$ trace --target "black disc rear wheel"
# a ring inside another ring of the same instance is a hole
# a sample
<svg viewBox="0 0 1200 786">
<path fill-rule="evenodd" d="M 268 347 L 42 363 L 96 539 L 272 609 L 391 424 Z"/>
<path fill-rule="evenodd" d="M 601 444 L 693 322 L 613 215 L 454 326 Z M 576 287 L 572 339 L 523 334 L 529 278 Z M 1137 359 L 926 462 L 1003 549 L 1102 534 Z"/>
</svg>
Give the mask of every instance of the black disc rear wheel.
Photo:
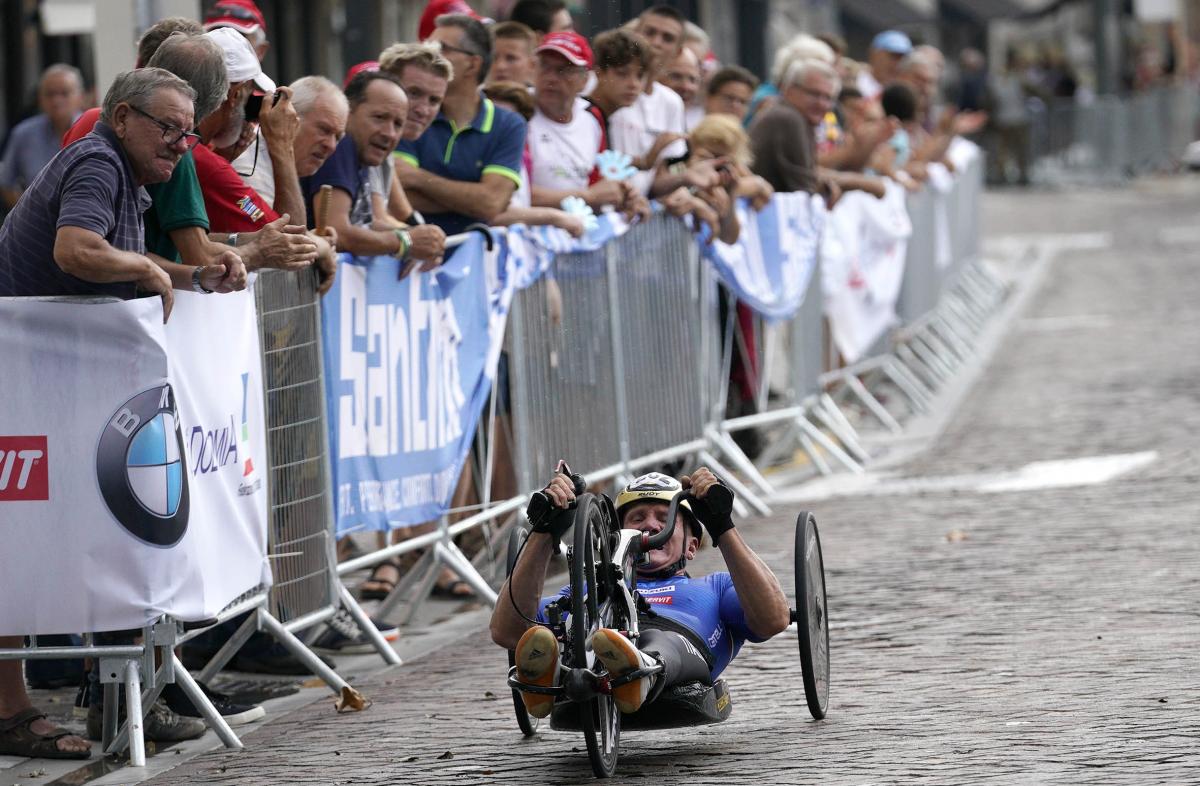
<svg viewBox="0 0 1200 786">
<path fill-rule="evenodd" d="M 608 510 L 602 499 L 590 494 L 583 494 L 579 499 L 573 524 L 573 546 L 570 563 L 570 576 L 572 589 L 570 650 L 567 662 L 568 667 L 595 669 L 595 657 L 592 651 L 591 638 L 595 630 L 612 624 L 612 595 L 606 584 L 610 548 Z M 598 777 L 609 777 L 614 773 L 619 753 L 620 715 L 611 694 L 601 694 L 580 706 L 581 725 L 594 773 Z"/>
<path fill-rule="evenodd" d="M 519 726 L 523 734 L 528 737 L 535 734 L 540 719 L 529 715 L 519 690 L 513 689 L 512 694 L 515 714 Z M 520 548 L 528 537 L 528 532 L 522 527 L 518 525 L 511 531 L 507 541 L 506 568 L 505 575 L 507 579 L 512 574 Z M 510 669 L 515 665 L 515 652 L 508 650 L 508 661 Z"/>
<path fill-rule="evenodd" d="M 795 544 L 796 618 L 806 700 L 812 716 L 818 720 L 825 717 L 829 699 L 829 640 L 825 585 L 820 540 L 815 518 L 811 513 L 804 511 L 797 518 Z"/>
</svg>

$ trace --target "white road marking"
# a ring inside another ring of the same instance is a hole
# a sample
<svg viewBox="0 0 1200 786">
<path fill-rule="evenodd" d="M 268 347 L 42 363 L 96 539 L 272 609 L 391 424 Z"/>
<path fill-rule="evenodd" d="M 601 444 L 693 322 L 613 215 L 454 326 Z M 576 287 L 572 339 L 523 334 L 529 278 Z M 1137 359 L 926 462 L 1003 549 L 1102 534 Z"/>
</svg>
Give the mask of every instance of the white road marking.
<svg viewBox="0 0 1200 786">
<path fill-rule="evenodd" d="M 1073 459 L 1031 462 L 1016 470 L 921 478 L 898 477 L 895 473 L 876 473 L 858 476 L 850 475 L 835 475 L 819 479 L 804 486 L 780 493 L 774 501 L 785 503 L 848 496 L 904 495 L 933 492 L 960 491 L 975 493 L 1004 493 L 1102 484 L 1152 463 L 1159 456 L 1155 450 L 1135 453 L 1085 457 Z"/>
</svg>

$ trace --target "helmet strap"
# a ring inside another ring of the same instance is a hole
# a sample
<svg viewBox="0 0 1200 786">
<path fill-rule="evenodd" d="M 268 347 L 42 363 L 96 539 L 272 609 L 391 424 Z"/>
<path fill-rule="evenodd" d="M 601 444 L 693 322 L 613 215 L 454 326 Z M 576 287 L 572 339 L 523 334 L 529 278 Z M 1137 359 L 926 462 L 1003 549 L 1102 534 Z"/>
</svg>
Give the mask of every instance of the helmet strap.
<svg viewBox="0 0 1200 786">
<path fill-rule="evenodd" d="M 652 572 L 643 572 L 639 571 L 639 576 L 641 577 L 659 580 L 674 577 L 686 563 L 686 556 L 681 556 L 677 561 Z"/>
</svg>

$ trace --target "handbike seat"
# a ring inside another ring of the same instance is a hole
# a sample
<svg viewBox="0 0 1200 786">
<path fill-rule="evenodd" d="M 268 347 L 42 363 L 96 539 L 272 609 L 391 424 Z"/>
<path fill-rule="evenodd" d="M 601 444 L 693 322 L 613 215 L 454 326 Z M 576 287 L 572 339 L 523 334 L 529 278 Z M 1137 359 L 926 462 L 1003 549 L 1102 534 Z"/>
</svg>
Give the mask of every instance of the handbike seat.
<svg viewBox="0 0 1200 786">
<path fill-rule="evenodd" d="M 666 688 L 655 700 L 646 704 L 636 713 L 621 716 L 621 728 L 626 729 L 665 729 L 714 724 L 726 720 L 731 713 L 732 705 L 727 686 L 723 679 L 719 679 L 711 686 L 698 681 L 680 684 Z M 550 720 L 552 730 L 581 730 L 579 711 L 582 705 L 560 702 L 555 705 Z"/>
</svg>

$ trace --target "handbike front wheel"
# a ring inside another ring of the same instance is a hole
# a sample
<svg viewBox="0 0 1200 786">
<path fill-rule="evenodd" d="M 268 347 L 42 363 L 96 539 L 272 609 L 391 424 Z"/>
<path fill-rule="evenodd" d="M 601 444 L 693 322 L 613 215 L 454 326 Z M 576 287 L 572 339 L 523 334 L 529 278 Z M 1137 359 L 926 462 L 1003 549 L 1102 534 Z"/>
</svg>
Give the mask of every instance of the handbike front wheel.
<svg viewBox="0 0 1200 786">
<path fill-rule="evenodd" d="M 515 713 L 519 728 L 526 737 L 533 736 L 536 732 L 540 719 L 529 715 L 519 690 L 512 689 L 512 695 Z M 528 536 L 528 532 L 518 524 L 511 531 L 507 542 L 506 565 L 505 578 L 511 577 L 519 551 Z M 509 649 L 508 654 L 508 661 L 510 670 L 516 665 L 515 652 Z"/>
<path fill-rule="evenodd" d="M 826 716 L 829 698 L 829 636 L 822 552 L 815 517 L 807 511 L 802 511 L 797 518 L 795 541 L 796 618 L 806 700 L 813 718 L 819 720 Z"/>
<path fill-rule="evenodd" d="M 596 630 L 611 624 L 612 594 L 598 578 L 597 566 L 609 563 L 608 512 L 601 498 L 585 493 L 579 498 L 573 524 L 573 546 L 570 563 L 571 597 L 571 639 L 568 667 L 594 669 L 595 659 L 591 646 L 591 637 Z M 600 778 L 610 777 L 615 771 L 619 753 L 620 715 L 611 694 L 599 694 L 579 707 L 581 724 L 594 774 Z"/>
</svg>

